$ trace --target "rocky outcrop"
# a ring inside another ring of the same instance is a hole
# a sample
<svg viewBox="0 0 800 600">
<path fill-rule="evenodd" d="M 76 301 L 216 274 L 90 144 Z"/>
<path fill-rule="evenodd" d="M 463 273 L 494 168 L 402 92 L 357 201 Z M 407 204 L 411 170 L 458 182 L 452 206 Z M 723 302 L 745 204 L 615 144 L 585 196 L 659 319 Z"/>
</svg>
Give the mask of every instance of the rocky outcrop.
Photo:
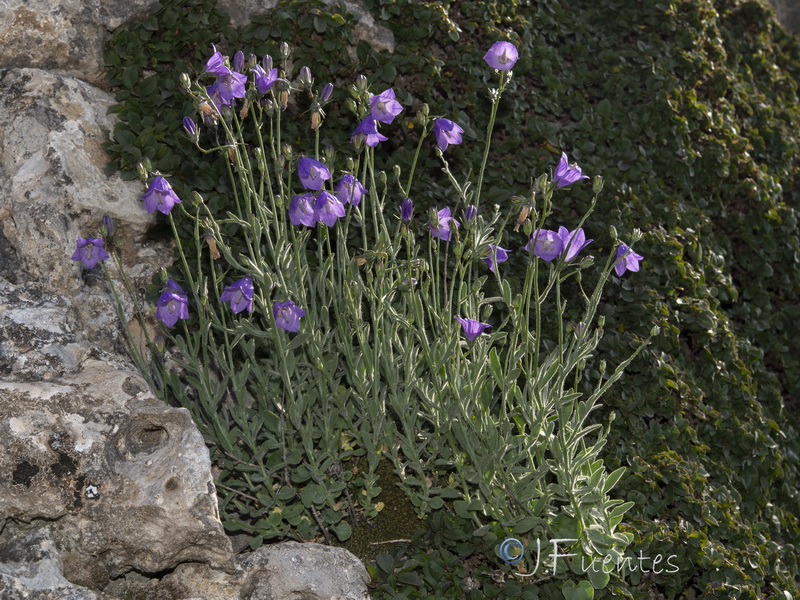
<svg viewBox="0 0 800 600">
<path fill-rule="evenodd" d="M 131 597 L 210 600 L 236 598 L 367 599 L 367 572 L 357 559 L 344 550 L 309 544 L 272 545 L 248 555 L 235 555 L 220 521 L 208 449 L 188 413 L 156 400 L 124 354 L 123 338 L 113 299 L 100 266 L 90 270 L 71 260 L 77 238 L 96 234 L 103 215 L 112 217 L 129 279 L 142 290 L 155 272 L 173 260 L 169 244 L 148 240 L 144 234 L 153 221 L 141 205 L 141 185 L 103 174 L 106 158 L 101 145 L 114 122 L 107 112 L 114 98 L 97 86 L 103 76 L 102 47 L 111 29 L 148 10 L 149 2 L 0 0 L 0 599 L 114 600 Z M 118 289 L 122 284 L 116 264 L 106 263 Z M 238 5 L 240 17 L 260 8 Z M 122 305 L 127 321 L 132 317 L 131 305 Z"/>
</svg>

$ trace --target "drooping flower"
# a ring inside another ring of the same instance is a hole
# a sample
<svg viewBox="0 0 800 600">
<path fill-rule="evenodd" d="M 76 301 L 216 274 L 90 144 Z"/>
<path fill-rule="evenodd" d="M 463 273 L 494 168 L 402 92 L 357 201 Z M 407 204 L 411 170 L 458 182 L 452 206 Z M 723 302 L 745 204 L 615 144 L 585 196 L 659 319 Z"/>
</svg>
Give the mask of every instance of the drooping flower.
<svg viewBox="0 0 800 600">
<path fill-rule="evenodd" d="M 218 77 L 217 81 L 213 85 L 209 87 L 207 91 L 209 95 L 215 102 L 224 106 L 230 106 L 235 98 L 244 98 L 246 94 L 245 86 L 247 79 L 246 75 L 229 70 L 226 74 Z"/>
<path fill-rule="evenodd" d="M 245 277 L 226 287 L 220 297 L 223 302 L 229 302 L 233 313 L 236 314 L 246 309 L 251 313 L 253 312 L 253 304 L 254 288 L 252 279 L 249 277 Z"/>
<path fill-rule="evenodd" d="M 524 247 L 526 251 L 531 251 L 531 246 L 533 243 L 533 253 L 547 262 L 550 262 L 561 254 L 564 248 L 564 244 L 558 233 L 550 230 L 535 230 L 528 244 Z"/>
<path fill-rule="evenodd" d="M 508 258 L 508 254 L 509 250 L 504 249 L 499 246 L 493 244 L 489 244 L 489 253 L 487 257 L 483 259 L 492 273 L 494 273 L 496 263 L 505 262 Z"/>
<path fill-rule="evenodd" d="M 587 179 L 590 177 L 583 175 L 580 168 L 577 164 L 569 165 L 566 153 L 562 153 L 561 158 L 554 174 L 554 180 L 559 188 L 570 185 L 581 179 Z"/>
<path fill-rule="evenodd" d="M 110 257 L 104 249 L 104 242 L 102 238 L 83 238 L 79 237 L 77 241 L 77 248 L 71 258 L 74 261 L 81 261 L 86 268 L 90 269 L 94 268 L 99 261 L 106 260 Z"/>
<path fill-rule="evenodd" d="M 434 122 L 434 132 L 439 148 L 443 153 L 449 145 L 456 145 L 462 143 L 462 135 L 464 131 L 458 124 L 448 119 L 440 118 Z"/>
<path fill-rule="evenodd" d="M 468 205 L 465 211 L 465 221 L 469 222 L 473 220 L 477 214 L 477 207 L 473 205 Z"/>
<path fill-rule="evenodd" d="M 413 201 L 409 198 L 405 198 L 401 204 L 401 217 L 403 221 L 408 222 L 412 219 L 413 211 Z"/>
<path fill-rule="evenodd" d="M 518 59 L 519 55 L 517 48 L 509 42 L 502 41 L 498 41 L 489 49 L 484 57 L 484 59 L 489 66 L 495 69 L 502 70 L 510 70 L 514 66 Z"/>
<path fill-rule="evenodd" d="M 300 326 L 300 318 L 306 315 L 306 311 L 299 307 L 292 301 L 278 302 L 273 304 L 273 314 L 278 328 L 291 332 L 299 332 Z"/>
<path fill-rule="evenodd" d="M 334 195 L 326 191 L 321 191 L 317 196 L 315 208 L 316 208 L 317 220 L 323 222 L 326 226 L 331 227 L 335 224 L 337 219 L 345 216 L 345 208 L 341 201 Z"/>
<path fill-rule="evenodd" d="M 142 196 L 147 213 L 152 213 L 157 209 L 164 214 L 169 214 L 173 208 L 175 204 L 181 203 L 181 201 L 173 190 L 169 183 L 162 176 L 155 176 L 146 191 Z"/>
<path fill-rule="evenodd" d="M 564 261 L 568 262 L 575 258 L 581 250 L 587 246 L 593 241 L 592 239 L 586 240 L 584 230 L 581 228 L 571 231 L 560 225 L 558 234 L 563 244 Z"/>
<path fill-rule="evenodd" d="M 304 225 L 312 228 L 318 220 L 315 205 L 316 200 L 312 191 L 305 194 L 296 196 L 291 200 L 289 208 L 289 216 L 293 225 Z"/>
<path fill-rule="evenodd" d="M 388 138 L 379 133 L 377 128 L 377 124 L 374 118 L 369 114 L 358 126 L 355 131 L 351 134 L 351 143 L 358 137 L 363 137 L 365 144 L 371 147 L 376 147 L 379 142 L 388 140 Z"/>
<path fill-rule="evenodd" d="M 449 241 L 451 237 L 451 224 L 457 228 L 461 225 L 458 221 L 451 217 L 451 211 L 449 207 L 445 207 L 437 212 L 437 223 L 430 223 L 430 229 L 431 235 L 445 241 Z"/>
<path fill-rule="evenodd" d="M 461 323 L 463 331 L 468 341 L 471 342 L 479 335 L 483 333 L 486 329 L 492 326 L 489 324 L 470 319 L 465 319 L 458 316 L 454 318 Z"/>
<path fill-rule="evenodd" d="M 255 77 L 256 87 L 259 93 L 264 94 L 278 81 L 286 81 L 278 78 L 278 68 L 272 68 L 267 71 L 260 65 L 255 66 L 249 70 L 255 73 Z"/>
<path fill-rule="evenodd" d="M 168 327 L 172 327 L 180 319 L 188 319 L 188 297 L 179 284 L 172 279 L 168 279 L 166 287 L 159 297 L 156 306 L 156 318 Z"/>
<path fill-rule="evenodd" d="M 322 163 L 314 159 L 306 157 L 301 157 L 298 162 L 297 170 L 300 181 L 306 189 L 315 190 L 321 190 L 325 181 L 331 179 L 331 174 L 328 168 Z"/>
<path fill-rule="evenodd" d="M 391 88 L 378 95 L 372 95 L 370 99 L 371 115 L 374 120 L 389 124 L 393 122 L 394 118 L 403 110 L 402 106 L 396 99 L 394 91 Z"/>
<path fill-rule="evenodd" d="M 368 191 L 352 174 L 344 174 L 336 188 L 336 196 L 343 204 L 350 203 L 354 205 L 358 205 L 363 197 Z"/>
<path fill-rule="evenodd" d="M 644 257 L 632 251 L 628 245 L 620 244 L 616 250 L 615 263 L 614 267 L 617 275 L 621 276 L 628 270 L 634 272 L 638 272 L 640 268 L 639 261 L 645 260 Z"/>
</svg>

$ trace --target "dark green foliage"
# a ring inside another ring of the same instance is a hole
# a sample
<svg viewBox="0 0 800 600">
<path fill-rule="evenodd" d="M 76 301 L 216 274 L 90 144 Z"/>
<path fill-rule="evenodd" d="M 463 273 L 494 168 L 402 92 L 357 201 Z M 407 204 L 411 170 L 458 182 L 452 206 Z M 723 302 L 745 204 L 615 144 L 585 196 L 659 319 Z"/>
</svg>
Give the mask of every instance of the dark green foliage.
<svg viewBox="0 0 800 600">
<path fill-rule="evenodd" d="M 608 467 L 628 466 L 616 494 L 637 504 L 625 517 L 635 541 L 625 555 L 676 555 L 680 571 L 674 575 L 629 573 L 594 597 L 785 598 L 784 591 L 798 597 L 800 526 L 797 418 L 800 413 L 800 238 L 798 234 L 798 160 L 800 45 L 777 25 L 770 10 L 757 0 L 569 1 L 569 12 L 556 0 L 533 2 L 366 0 L 373 17 L 395 33 L 396 53 L 377 52 L 364 42 L 355 44 L 357 64 L 348 53 L 357 24 L 344 12 L 313 2 L 285 2 L 268 18 L 256 18 L 244 31 L 231 31 L 210 0 L 181 0 L 166 4 L 142 22 L 116 34 L 108 51 L 109 84 L 117 89 L 119 123 L 107 148 L 126 177 L 134 162 L 147 155 L 182 193 L 195 188 L 210 202 L 224 203 L 227 181 L 225 165 L 208 165 L 180 134 L 180 118 L 194 112 L 176 85 L 178 73 L 201 70 L 214 42 L 225 52 L 273 53 L 282 39 L 292 43 L 296 66 L 309 65 L 317 81 L 333 81 L 338 99 L 357 73 L 364 72 L 377 92 L 392 85 L 407 109 L 381 149 L 388 164 L 410 165 L 414 142 L 413 113 L 426 101 L 435 113 L 460 122 L 466 142 L 446 155 L 456 170 L 478 169 L 489 102 L 484 83 L 493 79 L 481 57 L 494 40 L 507 39 L 521 46 L 521 56 L 499 114 L 484 198 L 502 204 L 527 193 L 530 178 L 554 166 L 562 149 L 590 175 L 601 173 L 608 183 L 587 230 L 597 257 L 610 250 L 609 225 L 625 231 L 639 226 L 646 234 L 636 251 L 646 256 L 640 273 L 629 273 L 608 288 L 603 307 L 607 328 L 598 357 L 616 365 L 630 353 L 634 336 L 646 335 L 656 314 L 663 330 L 607 397 L 597 422 L 616 412 L 606 453 Z M 524 597 L 561 598 L 560 585 L 510 582 L 509 570 L 493 558 L 493 544 L 473 538 L 470 524 L 442 511 L 434 514 L 416 539 L 417 553 L 404 547 L 380 556 L 374 568 L 376 579 L 387 597 Z M 414 201 L 442 206 L 448 198 L 432 152 L 419 165 Z M 331 112 L 322 143 L 342 144 L 356 124 L 351 114 Z M 559 222 L 574 228 L 591 195 L 587 186 L 568 195 L 574 203 L 556 207 Z M 298 125 L 289 141 L 306 147 L 311 131 Z M 587 387 L 600 375 L 596 364 L 587 366 Z"/>
</svg>

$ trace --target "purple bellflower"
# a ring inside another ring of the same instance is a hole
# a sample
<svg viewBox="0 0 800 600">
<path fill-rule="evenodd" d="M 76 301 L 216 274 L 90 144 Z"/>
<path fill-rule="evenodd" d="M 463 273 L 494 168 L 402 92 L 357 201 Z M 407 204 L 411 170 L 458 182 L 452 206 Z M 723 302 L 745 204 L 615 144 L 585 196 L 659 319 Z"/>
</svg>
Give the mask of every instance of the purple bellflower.
<svg viewBox="0 0 800 600">
<path fill-rule="evenodd" d="M 451 217 L 451 211 L 449 207 L 445 207 L 444 209 L 438 211 L 437 216 L 437 223 L 430 223 L 430 231 L 432 236 L 448 242 L 451 238 L 451 224 L 457 228 L 461 225 L 458 221 Z"/>
<path fill-rule="evenodd" d="M 558 257 L 564 249 L 564 244 L 560 236 L 556 232 L 549 230 L 536 230 L 527 245 L 525 246 L 525 250 L 530 252 L 532 246 L 534 254 L 547 262 L 551 261 Z"/>
<path fill-rule="evenodd" d="M 356 206 L 360 203 L 361 199 L 368 191 L 352 174 L 344 174 L 336 188 L 336 196 L 341 203 L 345 204 L 349 203 Z"/>
<path fill-rule="evenodd" d="M 313 228 L 318 219 L 315 207 L 315 198 L 313 193 L 310 192 L 305 194 L 296 196 L 291 200 L 289 208 L 289 216 L 293 225 L 303 225 Z"/>
<path fill-rule="evenodd" d="M 497 263 L 505 262 L 508 258 L 508 254 L 509 250 L 504 249 L 497 245 L 489 244 L 489 253 L 487 257 L 483 259 L 492 273 L 494 273 L 496 264 Z"/>
<path fill-rule="evenodd" d="M 473 205 L 468 205 L 465 211 L 465 221 L 469 222 L 473 220 L 477 214 L 477 207 Z"/>
<path fill-rule="evenodd" d="M 107 260 L 109 256 L 104 248 L 104 242 L 102 238 L 83 238 L 79 237 L 77 241 L 77 248 L 71 258 L 74 261 L 81 261 L 86 268 L 91 269 L 100 261 Z"/>
<path fill-rule="evenodd" d="M 632 251 L 628 245 L 621 244 L 617 247 L 614 267 L 617 275 L 621 276 L 627 271 L 638 272 L 640 269 L 639 261 L 644 260 L 644 257 Z"/>
<path fill-rule="evenodd" d="M 264 94 L 278 81 L 286 81 L 278 78 L 278 68 L 273 68 L 267 71 L 260 65 L 257 65 L 249 70 L 255 73 L 255 77 L 256 87 L 259 93 Z"/>
<path fill-rule="evenodd" d="M 334 195 L 326 191 L 321 191 L 317 196 L 315 208 L 318 221 L 323 222 L 326 226 L 330 227 L 334 226 L 338 218 L 345 216 L 345 208 L 341 201 Z"/>
<path fill-rule="evenodd" d="M 388 138 L 379 133 L 375 119 L 369 114 L 358 126 L 355 131 L 351 134 L 351 143 L 358 137 L 363 137 L 365 143 L 369 146 L 375 148 L 380 142 L 388 140 Z"/>
<path fill-rule="evenodd" d="M 331 179 L 331 174 L 328 168 L 322 163 L 314 159 L 306 157 L 301 157 L 298 162 L 297 170 L 300 181 L 306 189 L 313 190 L 321 190 L 325 181 Z"/>
<path fill-rule="evenodd" d="M 211 57 L 207 62 L 205 67 L 205 71 L 218 77 L 226 75 L 231 71 L 225 64 L 225 57 L 212 45 L 214 51 Z"/>
<path fill-rule="evenodd" d="M 182 124 L 188 135 L 193 138 L 195 137 L 197 131 L 197 127 L 194 121 L 190 117 L 186 116 L 182 119 Z"/>
<path fill-rule="evenodd" d="M 291 332 L 299 332 L 300 326 L 300 318 L 306 315 L 306 311 L 299 307 L 292 301 L 278 302 L 273 304 L 273 314 L 276 322 L 276 326 L 280 329 Z"/>
<path fill-rule="evenodd" d="M 251 313 L 253 312 L 253 304 L 254 288 L 252 279 L 249 277 L 245 277 L 226 287 L 220 297 L 223 302 L 229 302 L 233 313 L 237 314 L 246 309 Z"/>
<path fill-rule="evenodd" d="M 323 87 L 320 93 L 319 99 L 321 103 L 326 103 L 331 97 L 334 87 L 332 83 L 326 83 Z"/>
<path fill-rule="evenodd" d="M 244 67 L 245 61 L 245 57 L 243 51 L 237 51 L 234 55 L 233 61 L 234 69 L 235 71 L 242 72 Z"/>
<path fill-rule="evenodd" d="M 394 118 L 403 110 L 402 106 L 396 99 L 394 91 L 391 88 L 378 95 L 374 95 L 370 97 L 371 116 L 377 121 L 389 124 L 393 122 Z"/>
<path fill-rule="evenodd" d="M 564 261 L 568 262 L 572 260 L 587 246 L 593 241 L 592 239 L 586 240 L 584 230 L 581 228 L 571 231 L 560 225 L 558 235 L 563 244 Z"/>
<path fill-rule="evenodd" d="M 413 211 L 413 201 L 409 198 L 405 198 L 401 204 L 401 217 L 403 221 L 408 222 L 412 219 Z"/>
<path fill-rule="evenodd" d="M 182 202 L 175 193 L 169 183 L 162 176 L 156 176 L 152 181 L 146 191 L 142 196 L 147 213 L 152 213 L 157 209 L 164 214 L 169 214 L 175 205 Z"/>
<path fill-rule="evenodd" d="M 486 329 L 492 326 L 489 324 L 470 319 L 465 319 L 458 316 L 454 318 L 461 323 L 463 331 L 468 341 L 471 342 L 478 336 L 483 333 Z"/>
<path fill-rule="evenodd" d="M 215 83 L 211 86 L 207 90 L 210 97 L 214 99 L 219 98 L 219 102 L 224 106 L 230 106 L 235 98 L 244 98 L 246 94 L 245 86 L 247 79 L 246 75 L 228 70 L 227 74 L 219 77 Z"/>
<path fill-rule="evenodd" d="M 443 118 L 438 118 L 434 123 L 434 132 L 439 148 L 443 152 L 447 149 L 449 145 L 456 145 L 462 143 L 462 135 L 464 131 L 458 124 L 450 120 Z"/>
<path fill-rule="evenodd" d="M 188 297 L 179 284 L 172 279 L 168 279 L 167 286 L 161 294 L 156 305 L 156 318 L 168 327 L 172 327 L 180 319 L 188 319 Z"/>
<path fill-rule="evenodd" d="M 568 186 L 577 181 L 583 179 L 587 179 L 590 177 L 583 175 L 580 168 L 577 164 L 569 165 L 566 153 L 562 153 L 562 155 L 558 165 L 555 171 L 553 180 L 559 188 Z"/>
<path fill-rule="evenodd" d="M 501 41 L 497 41 L 487 52 L 484 59 L 490 67 L 503 71 L 512 69 L 518 60 L 519 54 L 517 48 L 509 42 Z"/>
</svg>

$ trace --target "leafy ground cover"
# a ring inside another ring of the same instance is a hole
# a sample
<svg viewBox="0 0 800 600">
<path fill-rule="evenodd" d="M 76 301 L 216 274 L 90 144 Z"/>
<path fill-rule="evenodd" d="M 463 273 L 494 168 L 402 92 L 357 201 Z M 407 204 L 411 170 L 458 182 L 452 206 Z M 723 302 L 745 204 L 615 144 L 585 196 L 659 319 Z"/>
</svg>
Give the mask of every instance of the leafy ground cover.
<svg viewBox="0 0 800 600">
<path fill-rule="evenodd" d="M 605 424 L 614 413 L 604 457 L 609 468 L 629 467 L 616 495 L 636 503 L 625 519 L 634 540 L 626 553 L 636 557 L 673 556 L 676 574 L 657 573 L 651 561 L 593 592 L 594 597 L 790 598 L 799 596 L 797 551 L 800 540 L 796 424 L 800 406 L 800 353 L 797 324 L 800 319 L 800 243 L 798 235 L 798 84 L 800 45 L 777 25 L 769 8 L 761 2 L 737 0 L 592 1 L 586 0 L 527 2 L 365 0 L 374 18 L 393 31 L 398 45 L 392 55 L 354 41 L 357 25 L 345 11 L 315 2 L 287 2 L 237 32 L 210 0 L 178 0 L 157 6 L 147 19 L 115 34 L 106 54 L 109 85 L 117 91 L 119 123 L 107 148 L 124 176 L 135 177 L 132 166 L 145 155 L 170 178 L 181 196 L 196 188 L 214 206 L 224 210 L 228 188 L 226 165 L 200 162 L 180 132 L 181 118 L 194 110 L 179 90 L 176 75 L 204 64 L 211 44 L 276 56 L 280 41 L 291 43 L 297 65 L 308 65 L 317 80 L 334 82 L 339 95 L 358 73 L 365 73 L 375 86 L 392 86 L 403 104 L 452 115 L 465 128 L 465 142 L 450 166 L 457 171 L 478 168 L 483 127 L 469 118 L 489 111 L 480 58 L 497 38 L 512 41 L 523 50 L 498 117 L 491 169 L 485 181 L 487 199 L 501 204 L 528 189 L 531 178 L 553 166 L 563 148 L 589 175 L 602 174 L 607 182 L 588 232 L 598 256 L 611 250 L 610 225 L 624 222 L 646 233 L 636 250 L 647 258 L 637 276 L 608 287 L 602 308 L 607 327 L 597 358 L 616 364 L 629 355 L 634 341 L 658 323 L 662 332 L 630 366 L 595 418 Z M 412 538 L 415 544 L 388 545 L 372 564 L 378 597 L 589 597 L 586 590 L 564 589 L 560 582 L 517 581 L 472 534 L 472 524 L 446 510 L 433 515 L 413 534 L 396 535 L 388 524 L 375 541 Z M 385 160 L 409 165 L 416 133 L 411 119 L 394 132 L 383 150 Z M 432 158 L 419 166 L 418 187 L 431 193 L 414 201 L 432 206 L 446 198 L 446 184 Z M 557 218 L 581 214 L 592 196 L 588 188 L 555 208 Z M 352 131 L 352 116 L 331 111 L 325 136 Z M 311 132 L 300 124 L 288 137 L 299 146 L 311 143 Z M 589 365 L 584 382 L 588 389 L 600 376 L 599 366 Z M 509 265 L 523 273 L 520 257 L 510 256 Z M 321 143 L 339 145 L 346 140 L 330 137 Z M 304 106 L 291 107 L 300 122 Z"/>
</svg>

